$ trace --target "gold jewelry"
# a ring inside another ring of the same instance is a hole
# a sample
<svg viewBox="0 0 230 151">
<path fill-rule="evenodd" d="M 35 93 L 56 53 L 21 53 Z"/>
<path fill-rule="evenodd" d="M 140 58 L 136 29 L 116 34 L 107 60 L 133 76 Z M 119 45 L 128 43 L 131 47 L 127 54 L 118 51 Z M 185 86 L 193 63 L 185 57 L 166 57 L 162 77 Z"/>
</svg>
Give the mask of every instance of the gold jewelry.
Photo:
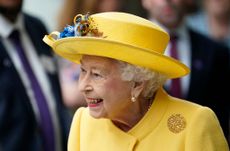
<svg viewBox="0 0 230 151">
<path fill-rule="evenodd" d="M 153 101 L 153 99 L 151 99 L 147 102 L 150 102 L 148 103 L 148 107 L 147 111 L 149 111 L 152 105 Z"/>
<path fill-rule="evenodd" d="M 185 129 L 186 127 L 186 121 L 184 117 L 180 114 L 172 114 L 168 119 L 168 120 L 167 124 L 170 131 L 174 133 L 179 133 Z"/>
<path fill-rule="evenodd" d="M 147 111 L 149 111 L 152 105 L 156 95 L 156 93 L 154 93 L 152 97 L 148 99 L 148 107 Z"/>
</svg>

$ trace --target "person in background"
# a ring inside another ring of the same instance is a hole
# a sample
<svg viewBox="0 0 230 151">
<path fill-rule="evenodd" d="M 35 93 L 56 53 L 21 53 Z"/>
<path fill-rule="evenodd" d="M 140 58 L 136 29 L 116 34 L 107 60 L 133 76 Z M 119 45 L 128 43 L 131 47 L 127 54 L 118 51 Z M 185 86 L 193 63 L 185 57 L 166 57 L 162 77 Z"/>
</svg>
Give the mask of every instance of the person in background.
<svg viewBox="0 0 230 151">
<path fill-rule="evenodd" d="M 230 48 L 230 0 L 203 0 L 202 2 L 203 6 L 201 10 L 198 12 L 187 17 L 187 21 L 189 26 L 195 30 L 211 38 L 228 46 L 229 50 Z"/>
<path fill-rule="evenodd" d="M 77 109 L 82 106 L 86 106 L 85 100 L 78 89 L 78 81 L 80 70 L 79 65 L 73 63 L 67 60 L 63 59 L 59 57 L 58 60 L 59 60 L 58 63 L 61 87 L 62 94 L 63 96 L 63 100 L 65 105 L 69 110 L 72 115 L 75 111 Z"/>
<path fill-rule="evenodd" d="M 197 104 L 173 97 L 167 94 L 162 87 L 166 79 L 169 79 L 181 77 L 189 73 L 188 67 L 176 60 L 163 54 L 169 40 L 169 35 L 159 26 L 145 19 L 138 16 L 126 13 L 116 12 L 105 12 L 92 15 L 77 15 L 74 19 L 74 25 L 65 27 L 61 33 L 57 32 L 53 32 L 49 35 L 45 35 L 43 39 L 58 55 L 75 63 L 80 63 L 79 89 L 83 95 L 87 103 L 88 107 L 79 108 L 75 114 L 72 123 L 68 141 L 68 151 L 92 151 L 96 150 L 105 151 L 125 151 L 129 150 L 142 151 L 152 150 L 171 151 L 214 151 L 219 150 L 224 151 L 228 151 L 228 145 L 214 112 L 209 108 Z"/>
<path fill-rule="evenodd" d="M 124 4 L 126 0 L 66 0 L 58 15 L 58 23 L 59 27 L 57 28 L 61 29 L 67 25 L 72 25 L 73 20 L 71 19 L 77 14 L 81 13 L 85 14 L 90 12 L 91 13 L 110 11 L 118 11 L 122 9 Z M 79 92 L 78 87 L 78 82 L 79 72 L 80 70 L 78 65 L 68 61 L 68 60 L 63 59 L 59 58 L 60 75 L 61 87 L 65 105 L 70 109 L 71 113 L 74 113 L 76 109 L 77 109 L 82 106 L 86 106 L 86 103 L 83 97 Z"/>
<path fill-rule="evenodd" d="M 58 29 L 62 29 L 67 25 L 71 25 L 73 21 L 74 16 L 77 14 L 82 13 L 82 14 L 91 13 L 103 12 L 112 11 L 119 11 L 123 10 L 127 0 L 65 0 L 63 7 L 62 6 L 60 12 L 58 15 Z"/>
<path fill-rule="evenodd" d="M 192 14 L 198 11 L 200 5 L 200 1 L 198 0 L 184 0 L 184 4 L 185 6 L 184 7 L 186 8 L 185 12 L 186 10 L 186 14 Z"/>
<path fill-rule="evenodd" d="M 216 113 L 224 132 L 226 139 L 229 133 L 229 109 L 228 100 L 230 100 L 229 91 L 229 87 L 230 83 L 229 78 L 229 55 L 227 47 L 225 47 L 198 33 L 192 30 L 186 26 L 185 21 L 186 8 L 184 4 L 184 0 L 142 0 L 143 7 L 148 11 L 148 16 L 150 20 L 159 24 L 166 30 L 170 33 L 171 39 L 169 44 L 166 50 L 166 54 L 178 59 L 191 68 L 191 73 L 185 77 L 168 81 L 165 86 L 167 90 L 171 95 L 186 99 L 193 102 L 197 103 L 201 105 L 210 107 Z"/>
<path fill-rule="evenodd" d="M 66 108 L 63 104 L 57 73 L 55 61 L 49 47 L 42 42 L 42 38 L 45 33 L 47 33 L 45 26 L 40 20 L 29 15 L 22 11 L 23 0 L 0 0 L 0 82 L 0 146 L 2 151 L 65 151 L 66 149 L 67 140 L 71 119 Z"/>
</svg>

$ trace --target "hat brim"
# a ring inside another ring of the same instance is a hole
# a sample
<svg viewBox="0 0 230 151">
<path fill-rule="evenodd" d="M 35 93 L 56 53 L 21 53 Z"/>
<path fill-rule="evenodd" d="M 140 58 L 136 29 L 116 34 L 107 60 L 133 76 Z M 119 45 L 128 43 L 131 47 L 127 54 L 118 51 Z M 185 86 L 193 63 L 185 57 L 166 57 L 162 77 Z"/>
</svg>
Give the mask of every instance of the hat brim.
<svg viewBox="0 0 230 151">
<path fill-rule="evenodd" d="M 102 38 L 88 37 L 70 37 L 52 41 L 51 43 L 48 36 L 45 36 L 43 40 L 52 47 L 55 52 L 62 57 L 66 59 L 76 63 L 80 63 L 80 58 L 81 60 L 82 55 L 90 55 L 106 57 L 115 59 L 127 62 L 131 64 L 137 65 L 148 68 L 152 70 L 157 71 L 166 75 L 170 78 L 176 78 L 181 77 L 189 73 L 188 67 L 178 61 L 174 59 L 147 49 L 143 49 L 130 45 L 118 42 L 107 40 Z"/>
</svg>

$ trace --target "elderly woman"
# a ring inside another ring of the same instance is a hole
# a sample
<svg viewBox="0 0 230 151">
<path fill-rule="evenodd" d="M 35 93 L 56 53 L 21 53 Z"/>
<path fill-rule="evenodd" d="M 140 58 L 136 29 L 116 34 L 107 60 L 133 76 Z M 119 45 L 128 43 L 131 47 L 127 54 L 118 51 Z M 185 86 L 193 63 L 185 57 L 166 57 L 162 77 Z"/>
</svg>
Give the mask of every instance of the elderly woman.
<svg viewBox="0 0 230 151">
<path fill-rule="evenodd" d="M 162 87 L 166 79 L 180 77 L 189 73 L 189 69 L 184 65 L 177 61 L 162 54 L 168 42 L 169 38 L 168 34 L 158 26 L 142 18 L 130 14 L 115 12 L 109 12 L 91 15 L 77 15 L 74 19 L 74 25 L 66 27 L 62 33 L 54 32 L 45 36 L 43 40 L 52 47 L 55 52 L 61 56 L 73 62 L 81 64 L 81 71 L 79 81 L 79 88 L 86 100 L 88 107 L 78 109 L 73 119 L 69 136 L 68 147 L 68 151 L 92 151 L 96 150 L 103 151 L 145 151 L 149 150 L 164 151 L 227 151 L 228 147 L 222 131 L 215 115 L 209 108 L 169 96 Z"/>
</svg>

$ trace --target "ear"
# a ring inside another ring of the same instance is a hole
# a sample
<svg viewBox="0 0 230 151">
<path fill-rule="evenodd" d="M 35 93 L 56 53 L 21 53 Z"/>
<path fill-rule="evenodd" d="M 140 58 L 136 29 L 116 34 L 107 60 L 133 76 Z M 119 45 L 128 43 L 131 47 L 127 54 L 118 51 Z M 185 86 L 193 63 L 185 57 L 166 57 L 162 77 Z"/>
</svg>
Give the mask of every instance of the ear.
<svg viewBox="0 0 230 151">
<path fill-rule="evenodd" d="M 141 93 L 143 90 L 146 84 L 146 82 L 134 82 L 131 90 L 131 97 L 133 97 L 138 98 Z"/>
</svg>

